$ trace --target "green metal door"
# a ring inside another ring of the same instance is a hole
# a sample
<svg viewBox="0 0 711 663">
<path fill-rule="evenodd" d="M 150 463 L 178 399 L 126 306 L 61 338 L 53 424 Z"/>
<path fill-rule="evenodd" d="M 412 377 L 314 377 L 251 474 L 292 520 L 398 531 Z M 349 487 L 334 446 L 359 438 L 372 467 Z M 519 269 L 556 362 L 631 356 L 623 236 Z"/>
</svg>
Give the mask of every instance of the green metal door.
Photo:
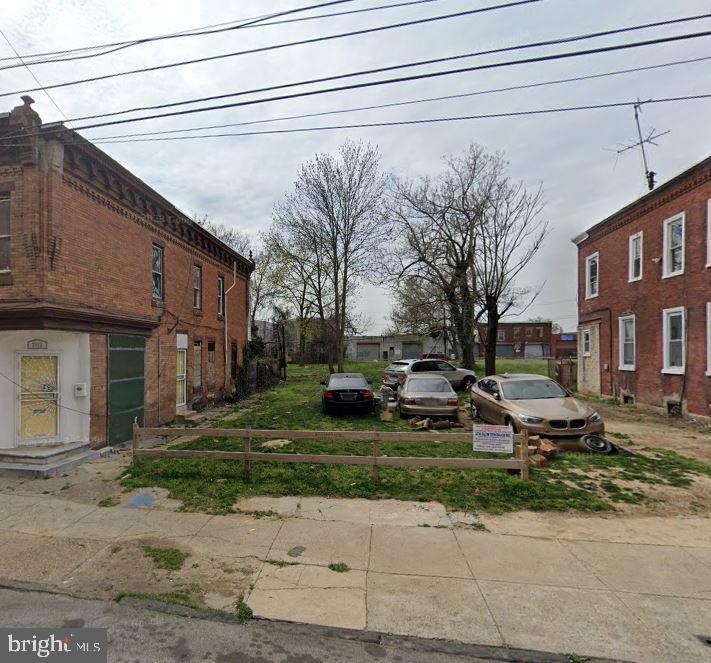
<svg viewBox="0 0 711 663">
<path fill-rule="evenodd" d="M 143 426 L 144 414 L 144 400 L 145 378 L 144 360 L 145 354 L 145 339 L 139 336 L 119 335 L 109 335 L 108 358 L 108 440 L 111 445 L 120 443 L 131 439 L 133 421 L 137 416 L 139 424 Z"/>
</svg>

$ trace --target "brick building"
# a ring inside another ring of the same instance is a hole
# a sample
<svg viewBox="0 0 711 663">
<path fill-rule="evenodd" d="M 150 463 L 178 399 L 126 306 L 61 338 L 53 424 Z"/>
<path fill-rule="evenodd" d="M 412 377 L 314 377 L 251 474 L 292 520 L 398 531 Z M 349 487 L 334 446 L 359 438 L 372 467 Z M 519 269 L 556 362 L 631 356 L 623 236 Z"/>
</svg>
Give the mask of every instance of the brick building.
<svg viewBox="0 0 711 663">
<path fill-rule="evenodd" d="M 711 158 L 707 158 L 597 224 L 573 240 L 578 248 L 579 348 L 578 384 L 581 390 L 597 394 L 614 395 L 624 401 L 644 403 L 670 412 L 679 410 L 697 415 L 709 416 L 711 399 L 711 179 Z"/>
<path fill-rule="evenodd" d="M 551 353 L 552 357 L 559 359 L 569 358 L 573 358 L 577 357 L 577 352 L 578 336 L 577 332 L 561 332 L 552 334 L 552 349 Z"/>
<path fill-rule="evenodd" d="M 36 449 L 42 445 L 104 445 L 129 439 L 134 416 L 149 426 L 173 421 L 178 410 L 219 398 L 231 389 L 247 338 L 248 286 L 253 263 L 231 250 L 93 144 L 59 124 L 43 125 L 27 96 L 22 105 L 0 116 L 0 449 Z"/>
<path fill-rule="evenodd" d="M 539 358 L 551 356 L 552 336 L 552 321 L 544 322 L 499 322 L 497 334 L 497 357 L 506 358 Z M 477 348 L 480 357 L 485 355 L 484 340 L 487 332 L 485 324 L 479 324 L 478 329 L 478 339 Z"/>
</svg>

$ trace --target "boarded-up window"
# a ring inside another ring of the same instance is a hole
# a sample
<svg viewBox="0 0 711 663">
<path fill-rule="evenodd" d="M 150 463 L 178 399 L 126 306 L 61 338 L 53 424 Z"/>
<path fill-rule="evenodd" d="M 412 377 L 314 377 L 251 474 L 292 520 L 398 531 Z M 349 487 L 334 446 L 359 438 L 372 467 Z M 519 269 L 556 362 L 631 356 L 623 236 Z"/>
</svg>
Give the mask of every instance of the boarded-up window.
<svg viewBox="0 0 711 663">
<path fill-rule="evenodd" d="M 200 340 L 195 340 L 193 348 L 194 352 L 193 363 L 193 389 L 197 390 L 202 387 L 202 344 Z"/>
<path fill-rule="evenodd" d="M 215 370 L 215 342 L 213 341 L 208 342 L 207 371 L 207 388 L 212 390 L 215 386 L 216 381 Z"/>
</svg>

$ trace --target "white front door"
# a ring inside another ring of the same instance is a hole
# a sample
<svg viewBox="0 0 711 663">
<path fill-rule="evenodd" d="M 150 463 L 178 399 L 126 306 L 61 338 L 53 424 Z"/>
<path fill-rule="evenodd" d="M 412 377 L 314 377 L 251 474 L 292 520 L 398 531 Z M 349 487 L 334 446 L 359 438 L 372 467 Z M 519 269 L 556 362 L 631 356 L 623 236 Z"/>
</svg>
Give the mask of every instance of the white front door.
<svg viewBox="0 0 711 663">
<path fill-rule="evenodd" d="M 57 443 L 59 436 L 59 356 L 55 354 L 20 354 L 19 358 L 18 377 L 18 445 L 29 445 Z"/>
</svg>

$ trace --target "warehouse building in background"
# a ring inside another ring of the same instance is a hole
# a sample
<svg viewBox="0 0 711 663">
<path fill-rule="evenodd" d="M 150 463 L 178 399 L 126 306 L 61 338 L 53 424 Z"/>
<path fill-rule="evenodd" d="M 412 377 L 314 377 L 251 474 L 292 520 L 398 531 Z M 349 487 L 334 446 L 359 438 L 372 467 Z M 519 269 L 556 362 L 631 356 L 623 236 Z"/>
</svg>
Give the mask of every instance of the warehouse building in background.
<svg viewBox="0 0 711 663">
<path fill-rule="evenodd" d="M 0 463 L 19 458 L 34 462 L 33 454 L 46 458 L 79 457 L 90 448 L 129 440 L 134 419 L 147 425 L 165 424 L 192 407 L 218 400 L 231 391 L 247 338 L 248 286 L 253 263 L 223 244 L 104 152 L 61 124 L 43 125 L 28 96 L 22 105 L 0 116 Z"/>
</svg>

